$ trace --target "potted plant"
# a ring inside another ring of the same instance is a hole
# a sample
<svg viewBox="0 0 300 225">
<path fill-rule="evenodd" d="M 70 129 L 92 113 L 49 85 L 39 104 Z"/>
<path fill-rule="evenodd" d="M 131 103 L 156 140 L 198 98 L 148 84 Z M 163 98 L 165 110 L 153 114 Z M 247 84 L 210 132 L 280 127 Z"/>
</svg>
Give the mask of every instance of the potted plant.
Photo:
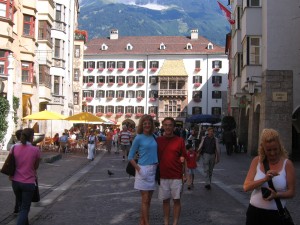
<svg viewBox="0 0 300 225">
<path fill-rule="evenodd" d="M 193 70 L 196 72 L 199 72 L 201 69 L 197 67 Z"/>
<path fill-rule="evenodd" d="M 105 84 L 103 82 L 99 82 L 98 85 L 99 86 L 103 86 Z"/>
<path fill-rule="evenodd" d="M 94 70 L 94 68 L 88 68 L 89 73 L 90 72 Z"/>
<path fill-rule="evenodd" d="M 103 68 L 98 68 L 98 71 L 103 71 L 105 69 Z"/>
<path fill-rule="evenodd" d="M 122 82 L 118 82 L 118 85 L 121 86 L 125 83 Z"/>
<path fill-rule="evenodd" d="M 141 86 L 145 83 L 142 82 L 138 82 L 137 85 L 139 86 Z"/>
<path fill-rule="evenodd" d="M 112 98 L 114 97 L 109 96 L 105 99 L 110 100 L 114 99 Z"/>
<path fill-rule="evenodd" d="M 155 117 L 157 115 L 154 113 L 150 113 L 151 118 L 152 117 Z"/>
<path fill-rule="evenodd" d="M 131 67 L 127 69 L 129 70 L 127 71 L 133 71 L 135 69 Z"/>
<path fill-rule="evenodd" d="M 148 100 L 151 102 L 157 101 L 156 100 L 156 98 L 152 97 Z"/>
<path fill-rule="evenodd" d="M 106 115 L 106 117 L 111 117 L 113 113 L 111 112 L 107 112 Z"/>
<path fill-rule="evenodd" d="M 92 82 L 88 82 L 87 85 L 89 87 L 90 87 L 94 84 Z"/>
<path fill-rule="evenodd" d="M 90 102 L 91 101 L 93 100 L 93 97 L 86 97 L 86 101 Z"/>
<path fill-rule="evenodd" d="M 122 112 L 118 112 L 116 115 L 116 117 L 120 117 L 124 114 Z"/>
<path fill-rule="evenodd" d="M 153 72 L 157 71 L 157 68 L 153 67 L 151 69 L 152 73 Z"/>
<path fill-rule="evenodd" d="M 127 85 L 129 86 L 131 86 L 135 83 L 132 82 L 128 82 Z"/>
<path fill-rule="evenodd" d="M 115 69 L 111 67 L 107 69 L 109 70 L 107 71 L 113 71 Z"/>
<path fill-rule="evenodd" d="M 123 68 L 118 68 L 118 71 L 123 71 L 125 69 Z"/>
<path fill-rule="evenodd" d="M 137 68 L 138 71 L 143 71 L 145 69 L 143 68 Z"/>
<path fill-rule="evenodd" d="M 140 117 L 143 116 L 143 113 L 136 113 L 136 117 Z"/>
<path fill-rule="evenodd" d="M 213 69 L 213 70 L 217 72 L 221 69 L 217 67 Z"/>
</svg>

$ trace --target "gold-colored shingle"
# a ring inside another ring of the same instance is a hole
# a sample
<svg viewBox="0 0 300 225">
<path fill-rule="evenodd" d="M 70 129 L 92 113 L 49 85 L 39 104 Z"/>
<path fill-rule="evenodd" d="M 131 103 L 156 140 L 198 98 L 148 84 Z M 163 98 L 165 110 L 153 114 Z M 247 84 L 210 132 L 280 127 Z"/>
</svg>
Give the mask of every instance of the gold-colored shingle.
<svg viewBox="0 0 300 225">
<path fill-rule="evenodd" d="M 188 76 L 188 75 L 185 69 L 184 65 L 183 60 L 165 60 L 159 72 L 158 76 Z"/>
</svg>

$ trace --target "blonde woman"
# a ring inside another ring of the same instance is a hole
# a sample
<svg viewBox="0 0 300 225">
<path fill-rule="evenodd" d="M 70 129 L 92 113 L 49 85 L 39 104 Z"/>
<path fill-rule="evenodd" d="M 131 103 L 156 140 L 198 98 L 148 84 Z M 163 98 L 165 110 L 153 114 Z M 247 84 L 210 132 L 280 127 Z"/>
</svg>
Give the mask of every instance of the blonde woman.
<svg viewBox="0 0 300 225">
<path fill-rule="evenodd" d="M 295 195 L 295 170 L 292 162 L 288 159 L 288 155 L 281 142 L 278 131 L 272 129 L 264 129 L 261 134 L 260 143 L 257 156 L 253 159 L 244 183 L 244 191 L 252 191 L 250 202 L 247 213 L 246 225 L 264 225 L 266 224 L 279 225 L 283 224 L 280 219 L 277 206 L 275 200 L 276 198 L 280 199 L 283 209 L 286 205 L 286 199 L 291 198 Z M 271 179 L 276 190 L 276 191 L 269 187 L 268 182 Z M 269 191 L 268 195 L 264 196 L 262 187 Z M 264 162 L 266 159 L 265 163 L 269 165 L 269 170 L 265 171 L 264 166 Z"/>
</svg>

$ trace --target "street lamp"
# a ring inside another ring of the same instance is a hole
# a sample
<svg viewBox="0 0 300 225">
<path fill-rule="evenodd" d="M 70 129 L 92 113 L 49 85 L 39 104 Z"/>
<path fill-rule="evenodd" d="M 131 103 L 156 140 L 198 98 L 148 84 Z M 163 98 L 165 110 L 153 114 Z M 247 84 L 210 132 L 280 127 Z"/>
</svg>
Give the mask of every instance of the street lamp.
<svg viewBox="0 0 300 225">
<path fill-rule="evenodd" d="M 255 90 L 255 86 L 257 82 L 258 81 L 252 80 L 252 77 L 248 78 L 250 77 L 248 77 L 246 82 L 244 83 L 247 83 L 248 87 L 248 91 L 251 96 L 254 94 Z"/>
</svg>

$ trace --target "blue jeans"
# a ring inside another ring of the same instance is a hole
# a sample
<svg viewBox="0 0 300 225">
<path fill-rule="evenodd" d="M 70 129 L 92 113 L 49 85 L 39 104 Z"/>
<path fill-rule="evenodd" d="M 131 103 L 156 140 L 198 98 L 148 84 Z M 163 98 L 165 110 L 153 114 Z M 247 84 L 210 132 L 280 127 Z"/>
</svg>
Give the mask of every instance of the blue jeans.
<svg viewBox="0 0 300 225">
<path fill-rule="evenodd" d="M 35 185 L 34 183 L 23 183 L 15 181 L 12 181 L 12 187 L 14 191 L 17 201 L 21 203 L 20 207 L 20 211 L 18 216 L 17 225 L 29 225 L 28 216 L 30 209 L 33 193 L 34 193 Z"/>
</svg>

